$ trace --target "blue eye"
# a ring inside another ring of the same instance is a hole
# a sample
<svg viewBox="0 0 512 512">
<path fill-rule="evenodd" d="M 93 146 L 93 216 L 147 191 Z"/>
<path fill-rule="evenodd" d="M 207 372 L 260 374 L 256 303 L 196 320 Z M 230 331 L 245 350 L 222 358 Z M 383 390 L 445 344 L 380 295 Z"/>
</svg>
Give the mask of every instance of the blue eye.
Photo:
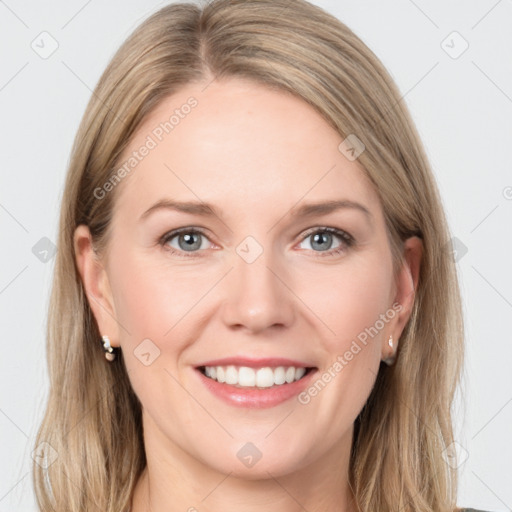
<svg viewBox="0 0 512 512">
<path fill-rule="evenodd" d="M 181 256 L 196 256 L 193 253 L 199 250 L 209 248 L 203 246 L 204 239 L 207 239 L 204 233 L 196 229 L 186 228 L 173 231 L 164 235 L 160 241 L 160 244 L 166 247 L 172 253 Z M 169 243 L 175 239 L 177 240 L 178 247 L 174 246 Z M 193 254 L 185 255 L 181 253 L 192 253 Z"/>
<path fill-rule="evenodd" d="M 341 253 L 351 247 L 354 243 L 353 237 L 344 231 L 333 228 L 326 227 L 322 228 L 316 228 L 308 233 L 303 239 L 302 243 L 308 239 L 312 240 L 310 244 L 313 251 L 320 253 L 316 256 L 324 257 L 325 256 L 334 256 Z M 341 241 L 336 247 L 332 248 L 333 240 L 336 238 Z"/>
<path fill-rule="evenodd" d="M 183 228 L 166 233 L 160 239 L 158 243 L 172 254 L 182 257 L 196 257 L 200 256 L 201 251 L 209 248 L 211 243 L 203 231 L 193 228 Z M 306 240 L 311 239 L 310 248 L 305 248 L 313 251 L 316 256 L 322 257 L 335 256 L 345 251 L 356 243 L 354 239 L 350 234 L 336 228 L 324 227 L 320 228 L 316 227 L 308 232 L 302 239 L 301 244 L 303 244 Z M 337 238 L 339 244 L 333 247 L 333 241 Z"/>
</svg>

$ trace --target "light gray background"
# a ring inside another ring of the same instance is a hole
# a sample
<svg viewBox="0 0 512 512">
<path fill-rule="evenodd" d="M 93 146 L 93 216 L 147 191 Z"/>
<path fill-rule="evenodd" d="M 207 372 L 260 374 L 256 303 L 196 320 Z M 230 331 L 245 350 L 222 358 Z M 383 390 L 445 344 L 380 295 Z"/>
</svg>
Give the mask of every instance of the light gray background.
<svg viewBox="0 0 512 512">
<path fill-rule="evenodd" d="M 458 266 L 464 302 L 467 338 L 464 396 L 458 398 L 455 410 L 461 478 L 459 504 L 498 512 L 512 509 L 512 346 L 511 342 L 512 294 L 511 250 L 512 190 L 512 0 L 453 1 L 399 0 L 388 1 L 318 0 L 314 2 L 334 14 L 356 32 L 384 63 L 396 81 L 415 119 L 435 172 L 458 250 Z M 35 510 L 30 470 L 33 442 L 48 391 L 44 332 L 53 258 L 44 264 L 31 250 L 44 236 L 55 242 L 59 204 L 72 142 L 90 94 L 112 54 L 140 21 L 165 3 L 138 0 L 105 2 L 79 0 L 46 2 L 0 1 L 0 137 L 1 159 L 0 216 L 2 240 L 0 286 L 2 353 L 0 361 L 0 512 Z M 56 52 L 44 59 L 30 45 L 42 52 L 51 50 L 52 38 L 59 44 Z M 455 59 L 466 40 L 470 47 Z"/>
</svg>

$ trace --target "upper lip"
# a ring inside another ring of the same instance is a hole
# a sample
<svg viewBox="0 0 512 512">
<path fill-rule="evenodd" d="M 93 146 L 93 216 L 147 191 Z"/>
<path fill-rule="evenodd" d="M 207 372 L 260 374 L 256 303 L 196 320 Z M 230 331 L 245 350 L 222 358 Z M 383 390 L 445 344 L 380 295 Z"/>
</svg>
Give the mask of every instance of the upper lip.
<svg viewBox="0 0 512 512">
<path fill-rule="evenodd" d="M 291 366 L 296 367 L 313 368 L 313 365 L 300 361 L 291 359 L 272 357 L 261 358 L 239 357 L 228 357 L 207 361 L 197 365 L 197 367 L 212 366 L 242 366 L 255 368 L 270 367 L 276 368 L 280 366 L 287 367 Z"/>
</svg>

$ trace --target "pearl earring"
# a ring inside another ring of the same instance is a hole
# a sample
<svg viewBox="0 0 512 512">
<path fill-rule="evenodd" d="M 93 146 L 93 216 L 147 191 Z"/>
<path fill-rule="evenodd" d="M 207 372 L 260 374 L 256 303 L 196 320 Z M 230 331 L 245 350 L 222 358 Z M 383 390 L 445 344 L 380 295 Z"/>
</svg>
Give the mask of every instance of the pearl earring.
<svg viewBox="0 0 512 512">
<path fill-rule="evenodd" d="M 110 363 L 114 360 L 116 356 L 115 349 L 110 345 L 110 341 L 108 335 L 104 335 L 102 336 L 103 348 L 105 352 L 105 357 Z"/>
<path fill-rule="evenodd" d="M 394 352 L 394 347 L 392 335 L 391 334 L 388 340 L 388 344 L 391 349 L 392 352 L 390 356 L 384 359 L 383 358 L 383 362 L 389 366 L 393 365 L 396 359 L 396 356 Z"/>
</svg>

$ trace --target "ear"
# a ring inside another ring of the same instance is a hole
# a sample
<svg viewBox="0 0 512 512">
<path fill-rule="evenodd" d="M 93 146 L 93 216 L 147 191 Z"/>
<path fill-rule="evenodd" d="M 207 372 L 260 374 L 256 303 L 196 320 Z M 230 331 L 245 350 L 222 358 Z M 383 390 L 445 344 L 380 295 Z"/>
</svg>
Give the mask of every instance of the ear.
<svg viewBox="0 0 512 512">
<path fill-rule="evenodd" d="M 115 307 L 106 269 L 94 249 L 90 232 L 88 227 L 84 225 L 79 225 L 74 232 L 74 248 L 77 267 L 80 274 L 86 295 L 90 306 L 98 325 L 100 335 L 108 335 L 113 347 L 119 346 L 119 325 L 116 319 Z"/>
<path fill-rule="evenodd" d="M 390 330 L 384 338 L 383 343 L 383 356 L 387 357 L 389 353 L 388 339 L 392 334 L 396 352 L 396 345 L 412 313 L 417 285 L 418 284 L 423 251 L 423 243 L 421 238 L 415 236 L 407 239 L 404 243 L 404 250 L 403 255 L 404 261 L 396 282 L 396 292 L 393 304 L 398 303 L 401 307 L 393 322 L 390 326 Z"/>
</svg>

